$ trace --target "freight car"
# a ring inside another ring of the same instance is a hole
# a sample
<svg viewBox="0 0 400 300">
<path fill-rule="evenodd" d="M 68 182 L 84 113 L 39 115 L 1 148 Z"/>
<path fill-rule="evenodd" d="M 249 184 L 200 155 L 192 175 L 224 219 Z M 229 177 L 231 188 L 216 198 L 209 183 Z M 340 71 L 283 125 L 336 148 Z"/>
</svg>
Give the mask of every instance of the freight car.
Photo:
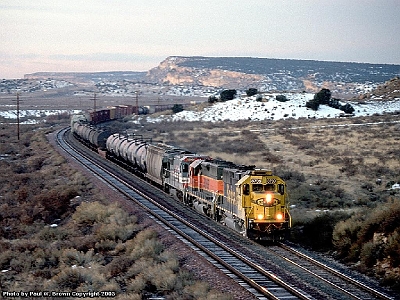
<svg viewBox="0 0 400 300">
<path fill-rule="evenodd" d="M 73 122 L 71 127 L 71 131 L 74 135 L 79 140 L 90 148 L 97 151 L 106 149 L 106 141 L 108 137 L 112 134 L 106 129 L 101 129 L 91 125 L 86 122 L 79 121 L 77 122 Z"/>
<path fill-rule="evenodd" d="M 137 108 L 136 106 L 128 105 L 115 105 L 117 106 L 108 107 L 95 110 L 88 110 L 86 113 L 86 120 L 93 125 L 112 120 L 120 119 L 133 114 L 149 114 L 149 108 L 145 106 L 141 106 Z"/>
<path fill-rule="evenodd" d="M 88 124 L 83 124 L 81 120 L 75 118 L 71 123 L 71 129 L 75 137 L 100 153 L 105 153 L 105 157 L 118 163 L 147 179 L 168 193 L 172 194 L 184 204 L 192 207 L 197 211 L 229 227 L 254 240 L 283 240 L 291 227 L 291 218 L 288 208 L 288 195 L 285 182 L 278 176 L 273 175 L 271 171 L 258 169 L 253 166 L 238 165 L 227 161 L 214 159 L 207 156 L 196 154 L 181 148 L 161 143 L 157 143 L 135 136 L 127 136 L 116 133 L 112 134 Z"/>
</svg>

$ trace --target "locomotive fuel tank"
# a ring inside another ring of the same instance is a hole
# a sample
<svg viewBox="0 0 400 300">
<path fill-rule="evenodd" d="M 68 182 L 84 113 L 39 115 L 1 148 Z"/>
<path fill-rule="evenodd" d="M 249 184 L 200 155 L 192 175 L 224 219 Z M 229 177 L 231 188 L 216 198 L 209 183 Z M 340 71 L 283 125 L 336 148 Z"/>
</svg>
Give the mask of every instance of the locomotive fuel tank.
<svg viewBox="0 0 400 300">
<path fill-rule="evenodd" d="M 243 225 L 243 221 L 242 223 L 241 220 L 229 213 L 225 212 L 225 217 L 224 222 L 226 226 L 232 229 L 241 233 L 243 233 L 245 229 Z"/>
<path fill-rule="evenodd" d="M 206 214 L 207 210 L 207 206 L 198 201 L 194 201 L 193 203 L 193 207 L 194 207 L 196 211 L 202 214 Z"/>
</svg>

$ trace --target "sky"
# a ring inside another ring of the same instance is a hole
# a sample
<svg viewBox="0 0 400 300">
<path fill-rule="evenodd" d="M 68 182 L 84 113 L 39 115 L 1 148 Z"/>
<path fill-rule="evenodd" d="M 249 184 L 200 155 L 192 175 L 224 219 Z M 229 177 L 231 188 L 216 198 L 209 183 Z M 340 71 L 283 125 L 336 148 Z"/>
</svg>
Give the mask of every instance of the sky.
<svg viewBox="0 0 400 300">
<path fill-rule="evenodd" d="M 5 0 L 0 0 L 0 79 L 23 78 L 24 74 L 39 72 L 145 71 L 155 67 L 168 56 L 201 56 L 256 57 L 396 64 L 400 64 L 400 0 L 203 0 Z"/>
</svg>

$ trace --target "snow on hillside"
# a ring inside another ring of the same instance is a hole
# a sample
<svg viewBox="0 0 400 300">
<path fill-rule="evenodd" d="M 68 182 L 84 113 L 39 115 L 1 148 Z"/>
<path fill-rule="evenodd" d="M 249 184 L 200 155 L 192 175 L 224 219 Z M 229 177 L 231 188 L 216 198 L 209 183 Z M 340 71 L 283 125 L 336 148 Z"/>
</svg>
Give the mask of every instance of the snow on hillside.
<svg viewBox="0 0 400 300">
<path fill-rule="evenodd" d="M 307 101 L 311 100 L 315 94 L 301 93 L 302 94 L 289 93 L 283 94 L 289 100 L 285 102 L 280 102 L 276 100 L 276 96 L 281 94 L 272 94 L 264 95 L 263 102 L 256 101 L 256 96 L 248 97 L 243 96 L 230 101 L 222 102 L 218 102 L 211 106 L 207 107 L 202 111 L 192 111 L 188 109 L 176 114 L 153 117 L 150 115 L 146 117 L 148 122 L 159 122 L 163 120 L 172 121 L 177 121 L 181 120 L 190 121 L 205 121 L 214 122 L 228 120 L 234 121 L 241 120 L 251 120 L 255 121 L 264 120 L 275 120 L 293 118 L 336 118 L 343 114 L 343 111 L 329 107 L 326 105 L 320 105 L 318 110 L 314 111 L 305 107 Z M 364 102 L 364 104 L 349 102 L 355 110 L 354 116 L 363 116 L 400 111 L 400 98 L 388 101 L 376 101 Z M 77 113 L 80 111 L 54 110 L 20 110 L 20 117 L 25 119 L 30 117 L 35 118 L 66 113 L 71 114 Z M 18 113 L 14 110 L 0 111 L 0 116 L 5 118 L 16 119 Z M 25 121 L 25 123 L 36 122 L 34 121 Z"/>
<path fill-rule="evenodd" d="M 186 110 L 171 116 L 161 116 L 156 118 L 148 117 L 147 120 L 151 122 L 159 122 L 163 120 L 178 121 L 178 120 L 193 121 L 207 121 L 214 122 L 226 120 L 230 120 L 234 121 L 239 120 L 274 120 L 292 118 L 334 118 L 344 114 L 342 110 L 332 108 L 326 105 L 320 105 L 318 110 L 314 111 L 305 107 L 306 102 L 312 99 L 315 95 L 306 93 L 298 94 L 288 93 L 284 94 L 289 101 L 283 102 L 276 101 L 276 95 L 282 94 L 271 94 L 264 99 L 264 102 L 257 102 L 255 96 L 249 97 L 242 97 L 229 101 L 223 102 L 219 102 L 201 111 L 194 111 Z M 392 101 L 366 102 L 363 104 L 349 102 L 355 110 L 354 116 L 363 116 L 398 111 L 400 112 L 400 98 Z"/>
<path fill-rule="evenodd" d="M 72 115 L 70 114 L 75 114 L 80 112 L 80 110 L 20 110 L 19 113 L 19 117 L 24 120 L 20 123 L 23 124 L 32 124 L 37 123 L 36 117 L 37 118 L 43 118 L 47 116 L 54 115 L 67 114 Z M 17 111 L 15 110 L 9 110 L 5 111 L 0 111 L 0 117 L 3 117 L 7 119 L 17 119 Z"/>
</svg>

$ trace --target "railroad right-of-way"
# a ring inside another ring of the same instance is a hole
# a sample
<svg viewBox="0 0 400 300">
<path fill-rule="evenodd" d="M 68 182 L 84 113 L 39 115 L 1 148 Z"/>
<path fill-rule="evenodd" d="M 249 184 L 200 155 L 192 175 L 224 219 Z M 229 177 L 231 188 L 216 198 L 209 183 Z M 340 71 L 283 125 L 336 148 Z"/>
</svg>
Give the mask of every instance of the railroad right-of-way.
<svg viewBox="0 0 400 300">
<path fill-rule="evenodd" d="M 183 205 L 154 187 L 102 158 L 97 154 L 80 146 L 68 133 L 66 129 L 58 133 L 58 142 L 62 148 L 99 177 L 128 197 L 137 202 L 158 222 L 187 244 L 195 251 L 206 258 L 237 282 L 238 286 L 244 287 L 258 299 L 395 299 L 374 287 L 369 287 L 367 283 L 363 283 L 357 280 L 361 284 L 347 283 L 352 275 L 340 276 L 331 271 L 329 276 L 322 272 L 322 264 L 316 264 L 306 268 L 300 263 L 286 254 L 279 253 L 269 246 L 265 247 L 249 240 L 223 226 L 212 221 Z M 75 148 L 79 148 L 79 154 Z"/>
</svg>

